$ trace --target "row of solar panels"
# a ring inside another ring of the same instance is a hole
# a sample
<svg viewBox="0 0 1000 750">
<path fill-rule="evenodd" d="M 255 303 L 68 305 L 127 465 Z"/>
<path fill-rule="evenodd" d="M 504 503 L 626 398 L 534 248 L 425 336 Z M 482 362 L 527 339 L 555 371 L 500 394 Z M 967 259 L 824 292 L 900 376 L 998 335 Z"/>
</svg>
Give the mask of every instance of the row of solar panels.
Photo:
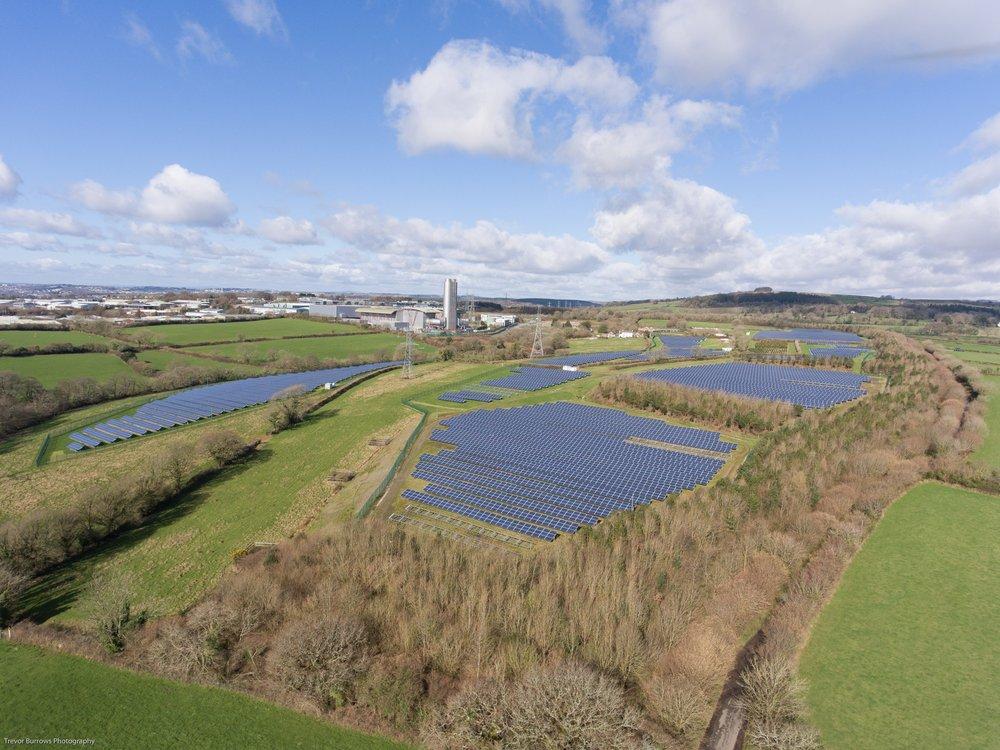
<svg viewBox="0 0 1000 750">
<path fill-rule="evenodd" d="M 815 347 L 811 348 L 810 355 L 813 357 L 825 358 L 823 357 L 840 357 L 853 358 L 857 356 L 871 352 L 871 349 L 862 347 L 840 346 L 831 346 L 827 347 Z"/>
<path fill-rule="evenodd" d="M 808 343 L 854 344 L 863 343 L 863 339 L 856 334 L 843 331 L 824 329 L 813 329 L 795 328 L 784 330 L 760 331 L 755 334 L 754 338 L 760 340 L 774 340 L 797 341 Z"/>
<path fill-rule="evenodd" d="M 242 379 L 188 389 L 142 405 L 131 415 L 122 416 L 92 425 L 70 434 L 69 449 L 74 452 L 107 444 L 234 411 L 248 406 L 261 404 L 290 389 L 312 390 L 327 383 L 335 383 L 367 373 L 398 366 L 400 362 L 377 363 Z"/>
<path fill-rule="evenodd" d="M 718 433 L 668 425 L 658 420 L 633 416 L 617 410 L 580 404 L 557 402 L 510 409 L 480 410 L 449 417 L 431 437 L 454 447 L 435 454 L 422 454 L 411 476 L 427 483 L 423 490 L 405 490 L 406 499 L 537 539 L 550 541 L 561 533 L 573 533 L 583 526 L 592 526 L 616 510 L 628 510 L 679 491 L 707 483 L 724 464 L 725 460 L 629 442 L 631 438 L 643 438 L 683 446 L 711 447 L 724 454 L 736 446 L 721 440 Z"/>
<path fill-rule="evenodd" d="M 864 395 L 862 384 L 870 379 L 866 376 L 848 372 L 827 370 L 809 367 L 796 367 L 742 363 L 725 363 L 719 364 L 654 370 L 637 374 L 637 378 L 768 400 L 787 402 L 809 408 L 824 408 L 859 398 Z"/>
<path fill-rule="evenodd" d="M 470 401 L 479 402 L 492 402 L 503 398 L 503 394 L 482 391 L 464 390 L 458 391 L 447 391 L 438 396 L 439 400 L 457 403 L 465 403 Z"/>
<path fill-rule="evenodd" d="M 534 360 L 534 364 L 548 366 L 581 366 L 622 359 L 627 360 L 640 360 L 645 358 L 645 353 L 633 350 L 625 351 L 609 351 L 585 353 L 555 357 L 551 357 Z"/>
<path fill-rule="evenodd" d="M 507 376 L 482 382 L 481 385 L 491 387 L 525 391 L 534 391 L 550 387 L 588 376 L 588 372 L 556 369 L 542 367 L 518 366 Z"/>
</svg>

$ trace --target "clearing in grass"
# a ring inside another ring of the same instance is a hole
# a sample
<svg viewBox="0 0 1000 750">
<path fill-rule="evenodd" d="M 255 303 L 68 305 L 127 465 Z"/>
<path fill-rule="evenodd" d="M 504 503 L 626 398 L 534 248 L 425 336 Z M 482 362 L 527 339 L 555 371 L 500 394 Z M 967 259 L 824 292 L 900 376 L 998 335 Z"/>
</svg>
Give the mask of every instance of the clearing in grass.
<svg viewBox="0 0 1000 750">
<path fill-rule="evenodd" d="M 405 746 L 380 737 L 362 734 L 235 692 L 211 687 L 178 683 L 101 664 L 75 656 L 51 652 L 31 646 L 0 643 L 0 693 L 3 697 L 0 728 L 7 738 L 72 738 L 93 740 L 96 747 L 125 750 L 141 746 L 147 750 L 202 747 L 259 749 L 328 747 L 346 750 L 402 750 Z"/>
<path fill-rule="evenodd" d="M 154 343 L 184 346 L 204 343 L 261 338 L 275 339 L 290 336 L 304 336 L 337 333 L 357 333 L 363 330 L 358 326 L 350 324 L 297 318 L 275 318 L 265 320 L 210 323 L 184 323 L 129 327 L 120 331 L 124 337 L 136 340 L 147 340 Z"/>
<path fill-rule="evenodd" d="M 808 704 L 828 750 L 882 750 L 886 748 L 966 748 L 994 746 L 998 735 L 997 708 L 1000 703 L 1000 649 L 1000 544 L 1000 498 L 934 483 L 923 483 L 895 501 L 851 564 L 836 594 L 820 616 L 802 658 L 801 671 L 808 682 Z"/>
<path fill-rule="evenodd" d="M 117 376 L 127 376 L 139 381 L 143 380 L 123 360 L 112 353 L 81 353 L 45 354 L 19 357 L 0 357 L 0 371 L 9 370 L 23 376 L 36 378 L 45 388 L 53 387 L 63 380 L 87 377 L 99 381 L 105 381 Z"/>
</svg>

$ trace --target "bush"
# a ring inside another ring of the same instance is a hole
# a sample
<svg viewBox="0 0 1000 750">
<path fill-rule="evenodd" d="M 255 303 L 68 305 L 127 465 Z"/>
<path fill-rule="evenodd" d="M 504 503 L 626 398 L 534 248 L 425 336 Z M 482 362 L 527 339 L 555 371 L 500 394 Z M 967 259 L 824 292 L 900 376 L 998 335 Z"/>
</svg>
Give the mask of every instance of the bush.
<svg viewBox="0 0 1000 750">
<path fill-rule="evenodd" d="M 237 433 L 231 430 L 220 430 L 207 433 L 200 439 L 199 444 L 200 449 L 211 457 L 220 468 L 233 462 L 245 455 L 248 451 L 248 447 Z"/>
<path fill-rule="evenodd" d="M 88 617 L 89 623 L 101 644 L 108 653 L 118 653 L 124 649 L 128 634 L 146 620 L 146 612 L 141 612 L 137 614 L 133 612 L 133 594 L 128 580 L 124 578 L 114 578 L 96 577 L 90 585 L 91 593 Z"/>
<path fill-rule="evenodd" d="M 806 710 L 803 697 L 804 685 L 794 674 L 789 663 L 780 659 L 756 657 L 752 660 L 740 677 L 740 684 L 742 691 L 741 704 L 746 714 L 749 727 L 770 731 L 777 727 L 797 722 Z"/>
<path fill-rule="evenodd" d="M 325 617 L 320 619 L 301 619 L 285 628 L 276 638 L 269 660 L 271 672 L 280 682 L 293 689 L 311 696 L 325 706 L 341 705 L 347 701 L 349 687 L 364 668 L 369 657 L 369 639 L 365 628 L 359 623 L 345 619 Z"/>
</svg>

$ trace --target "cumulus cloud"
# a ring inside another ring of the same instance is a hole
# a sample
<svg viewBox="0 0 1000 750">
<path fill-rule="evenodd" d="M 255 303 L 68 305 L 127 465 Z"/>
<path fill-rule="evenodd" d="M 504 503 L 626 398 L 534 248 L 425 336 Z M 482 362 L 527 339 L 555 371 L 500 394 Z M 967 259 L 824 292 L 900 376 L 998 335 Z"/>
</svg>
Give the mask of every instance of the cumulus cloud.
<svg viewBox="0 0 1000 750">
<path fill-rule="evenodd" d="M 96 238 L 102 235 L 97 228 L 82 223 L 75 217 L 66 213 L 56 213 L 25 208 L 0 208 L 0 225 L 56 234 L 81 237 Z"/>
<path fill-rule="evenodd" d="M 347 207 L 329 217 L 323 223 L 335 237 L 352 246 L 390 258 L 411 259 L 434 259 L 453 264 L 458 263 L 533 274 L 559 274 L 582 273 L 594 270 L 609 259 L 609 254 L 592 242 L 578 239 L 568 235 L 548 235 L 537 233 L 513 234 L 488 221 L 479 221 L 470 227 L 457 224 L 438 225 L 419 218 L 401 219 L 385 215 L 370 207 Z"/>
<path fill-rule="evenodd" d="M 267 36 L 275 38 L 287 38 L 287 29 L 274 0 L 226 0 L 226 8 L 234 20 L 254 32 L 259 36 Z"/>
<path fill-rule="evenodd" d="M 1000 27 L 1000 5 L 993 0 L 955 0 L 946 5 L 936 0 L 869 0 L 862 2 L 818 3 L 813 0 L 673 0 L 650 2 L 621 2 L 623 19 L 642 19 L 646 48 L 663 82 L 695 88 L 737 85 L 753 90 L 762 89 L 789 91 L 803 87 L 825 77 L 877 62 L 897 64 L 901 61 L 963 62 L 1000 57 L 996 28 Z"/>
<path fill-rule="evenodd" d="M 223 225 L 235 211 L 235 207 L 215 179 L 192 172 L 178 164 L 171 164 L 156 174 L 138 194 L 133 190 L 111 190 L 94 180 L 86 180 L 71 187 L 70 197 L 84 207 L 107 214 L 129 216 L 163 223 L 214 226 Z"/>
<path fill-rule="evenodd" d="M 403 149 L 412 154 L 439 148 L 452 148 L 468 152 L 513 157 L 528 157 L 533 151 L 532 117 L 543 98 L 565 97 L 578 106 L 620 107 L 628 104 L 638 92 L 635 82 L 619 71 L 614 62 L 607 57 L 585 57 L 571 65 L 562 60 L 538 53 L 516 50 L 503 52 L 487 42 L 461 40 L 449 42 L 438 51 L 424 70 L 416 72 L 406 81 L 394 81 L 387 94 L 386 105 Z"/>
<path fill-rule="evenodd" d="M 296 220 L 288 216 L 280 216 L 262 220 L 259 226 L 259 234 L 265 238 L 280 244 L 308 245 L 320 244 L 315 227 L 308 219 Z"/>
<path fill-rule="evenodd" d="M 646 102 L 639 118 L 611 124 L 595 125 L 589 115 L 581 115 L 574 125 L 572 134 L 559 150 L 559 157 L 570 166 L 576 186 L 587 188 L 635 187 L 669 168 L 672 154 L 684 149 L 697 132 L 712 124 L 731 126 L 737 123 L 741 109 L 732 105 L 717 102 L 684 100 L 671 104 L 663 96 L 654 96 Z"/>
<path fill-rule="evenodd" d="M 0 199 L 13 199 L 18 193 L 19 187 L 22 181 L 20 175 L 15 171 L 6 163 L 2 154 L 0 154 Z"/>
<path fill-rule="evenodd" d="M 210 63 L 217 64 L 228 64 L 233 62 L 233 57 L 224 44 L 220 39 L 197 22 L 186 20 L 181 25 L 181 34 L 178 39 L 176 46 L 177 55 L 183 60 L 187 61 L 197 56 Z"/>
</svg>

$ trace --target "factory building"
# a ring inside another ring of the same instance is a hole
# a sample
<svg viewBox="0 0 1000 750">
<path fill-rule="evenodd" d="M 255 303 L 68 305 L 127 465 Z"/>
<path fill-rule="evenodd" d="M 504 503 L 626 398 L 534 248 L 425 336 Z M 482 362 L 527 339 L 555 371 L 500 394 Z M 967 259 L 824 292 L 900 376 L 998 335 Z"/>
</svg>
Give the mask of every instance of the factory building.
<svg viewBox="0 0 1000 750">
<path fill-rule="evenodd" d="M 457 330 L 458 324 L 458 290 L 457 279 L 451 278 L 447 278 L 444 283 L 443 301 L 444 313 L 444 324 L 445 330 L 453 332 Z"/>
<path fill-rule="evenodd" d="M 362 323 L 392 330 L 407 330 L 422 331 L 440 328 L 443 322 L 441 309 L 432 307 L 407 307 L 372 306 L 368 307 L 356 307 L 356 313 Z"/>
</svg>

